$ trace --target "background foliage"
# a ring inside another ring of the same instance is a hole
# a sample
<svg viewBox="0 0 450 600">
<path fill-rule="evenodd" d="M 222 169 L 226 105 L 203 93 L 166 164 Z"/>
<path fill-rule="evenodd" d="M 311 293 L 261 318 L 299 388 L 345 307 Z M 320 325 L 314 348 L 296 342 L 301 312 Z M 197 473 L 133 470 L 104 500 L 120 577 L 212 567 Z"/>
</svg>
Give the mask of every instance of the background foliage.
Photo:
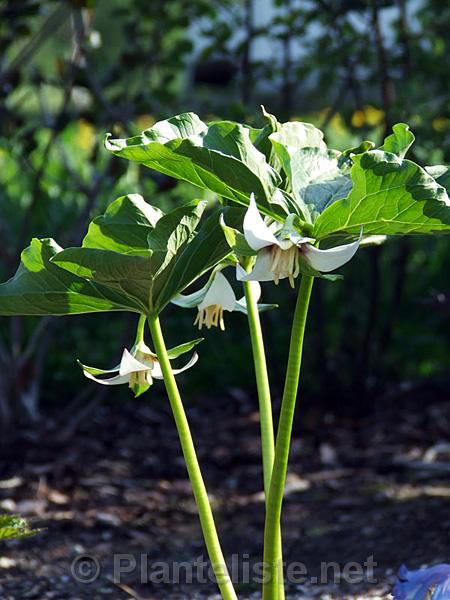
<svg viewBox="0 0 450 600">
<path fill-rule="evenodd" d="M 450 107 L 448 86 L 450 10 L 436 0 L 339 0 L 268 0 L 266 11 L 254 0 L 173 0 L 169 2 L 78 0 L 0 1 L 0 228 L 2 239 L 0 274 L 3 281 L 14 273 L 21 250 L 33 236 L 52 235 L 62 246 L 80 242 L 87 222 L 121 193 L 139 193 L 165 210 L 180 201 L 206 196 L 204 192 L 109 155 L 103 148 L 104 132 L 111 131 L 117 138 L 135 134 L 160 119 L 185 110 L 197 111 L 204 120 L 219 116 L 261 125 L 260 103 L 282 120 L 305 119 L 324 129 L 329 146 L 346 148 L 366 138 L 380 140 L 394 122 L 407 121 L 417 136 L 413 158 L 424 164 L 450 162 Z M 356 259 L 344 268 L 345 284 L 318 281 L 314 295 L 304 374 L 305 396 L 328 410 L 352 413 L 372 410 L 374 398 L 394 387 L 445 374 L 449 363 L 449 242 L 445 239 L 402 239 L 359 252 Z M 101 398 L 102 391 L 83 380 L 74 358 L 107 367 L 118 361 L 122 347 L 135 337 L 132 317 L 115 314 L 53 319 L 0 319 L 0 419 L 3 425 L 34 424 L 49 409 L 62 421 L 75 411 L 80 415 Z M 187 379 L 192 399 L 214 389 L 249 391 L 250 348 L 241 314 L 227 315 L 227 332 L 207 331 L 200 362 Z M 285 281 L 278 287 L 265 287 L 263 301 L 280 303 L 280 310 L 263 315 L 274 384 L 281 382 L 293 296 Z M 195 312 L 166 309 L 169 343 L 177 344 L 191 338 Z M 113 397 L 130 401 L 125 390 L 118 390 Z"/>
</svg>

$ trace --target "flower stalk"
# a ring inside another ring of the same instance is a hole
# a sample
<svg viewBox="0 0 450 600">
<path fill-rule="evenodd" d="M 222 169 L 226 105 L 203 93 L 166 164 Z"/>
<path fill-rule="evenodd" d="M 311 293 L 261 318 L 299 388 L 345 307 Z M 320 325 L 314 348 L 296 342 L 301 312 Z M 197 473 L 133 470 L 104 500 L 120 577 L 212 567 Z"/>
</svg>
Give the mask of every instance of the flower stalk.
<svg viewBox="0 0 450 600">
<path fill-rule="evenodd" d="M 305 329 L 314 277 L 303 275 L 299 290 L 292 327 L 286 376 L 276 440 L 274 462 L 268 497 L 266 505 L 266 515 L 264 537 L 264 563 L 266 571 L 263 587 L 263 600 L 273 600 L 277 598 L 277 589 L 278 573 L 282 568 L 278 554 L 278 543 L 283 495 L 287 471 L 294 415 L 297 396 Z"/>
<path fill-rule="evenodd" d="M 148 317 L 150 332 L 163 375 L 166 389 L 178 432 L 183 454 L 198 510 L 203 534 L 211 563 L 223 600 L 238 600 L 228 571 L 220 544 L 211 507 L 197 457 L 187 418 L 175 378 L 172 370 L 158 316 Z"/>
<path fill-rule="evenodd" d="M 243 282 L 246 301 L 249 327 L 259 403 L 263 473 L 264 487 L 266 502 L 268 498 L 274 460 L 275 450 L 273 419 L 271 396 L 263 336 L 257 303 L 260 289 L 255 289 L 257 282 Z M 278 578 L 277 585 L 278 591 L 277 596 L 278 600 L 284 600 L 284 586 L 283 575 L 282 571 L 276 574 Z M 279 527 L 277 538 L 277 561 L 282 562 L 282 548 L 281 527 Z"/>
</svg>

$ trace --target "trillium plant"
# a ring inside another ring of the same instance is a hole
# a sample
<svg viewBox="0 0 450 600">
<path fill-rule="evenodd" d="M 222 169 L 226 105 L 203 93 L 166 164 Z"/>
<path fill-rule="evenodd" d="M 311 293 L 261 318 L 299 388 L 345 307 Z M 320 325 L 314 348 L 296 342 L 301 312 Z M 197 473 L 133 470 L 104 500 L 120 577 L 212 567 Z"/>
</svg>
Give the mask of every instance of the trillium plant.
<svg viewBox="0 0 450 600">
<path fill-rule="evenodd" d="M 369 141 L 342 152 L 327 148 L 321 131 L 309 123 L 297 122 L 280 123 L 264 110 L 266 124 L 260 129 L 229 121 L 203 122 L 194 113 L 185 113 L 155 124 L 138 136 L 127 139 L 105 139 L 107 151 L 208 191 L 216 200 L 212 208 L 201 200 L 181 205 L 166 213 L 136 194 L 120 197 L 91 222 L 80 247 L 63 249 L 52 239 L 34 239 L 23 252 L 17 273 L 0 287 L 0 315 L 71 315 L 100 312 L 128 311 L 136 314 L 136 336 L 131 349 L 117 348 L 120 364 L 108 370 L 81 365 L 85 376 L 103 385 L 127 384 L 136 396 L 145 393 L 157 378 L 164 381 L 197 506 L 205 542 L 223 599 L 234 600 L 237 596 L 227 569 L 175 375 L 195 365 L 200 338 L 185 342 L 168 351 L 159 318 L 170 303 L 193 313 L 193 327 L 225 329 L 227 312 L 238 311 L 248 321 L 259 402 L 265 507 L 263 600 L 284 600 L 281 518 L 283 497 L 309 303 L 315 278 L 341 279 L 337 270 L 356 255 L 359 247 L 389 236 L 450 233 L 449 169 L 444 166 L 423 167 L 404 157 L 415 138 L 406 124 L 397 124 L 379 148 Z M 290 286 L 299 288 L 293 315 L 285 382 L 280 414 L 273 415 L 260 312 L 276 306 L 259 303 L 262 282 L 263 286 L 278 284 L 278 293 L 283 295 Z M 399 599 L 417 583 L 413 575 L 405 573 L 397 592 Z M 178 358 L 188 353 L 187 363 L 178 364 Z"/>
</svg>

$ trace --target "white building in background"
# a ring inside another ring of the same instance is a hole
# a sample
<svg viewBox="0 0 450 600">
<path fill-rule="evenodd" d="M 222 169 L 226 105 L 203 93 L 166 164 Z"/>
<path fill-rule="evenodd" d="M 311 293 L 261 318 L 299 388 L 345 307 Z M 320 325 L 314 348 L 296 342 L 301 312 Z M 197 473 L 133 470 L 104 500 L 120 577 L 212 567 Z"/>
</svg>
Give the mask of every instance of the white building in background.
<svg viewBox="0 0 450 600">
<path fill-rule="evenodd" d="M 283 44 L 273 36 L 265 36 L 261 35 L 254 38 L 251 45 L 250 56 L 251 61 L 259 61 L 273 65 L 280 65 L 283 60 Z M 274 22 L 275 17 L 283 13 L 283 7 L 275 6 L 274 0 L 253 0 L 253 9 L 252 20 L 255 29 L 269 28 L 276 34 Z M 303 57 L 308 56 L 308 39 L 312 42 L 314 38 L 323 32 L 320 23 L 312 23 L 308 28 L 307 34 L 298 39 L 293 36 L 290 42 L 290 52 L 293 64 L 301 63 Z M 398 4 L 394 1 L 391 6 L 381 8 L 379 14 L 385 43 L 388 48 L 394 36 L 392 24 L 398 17 Z M 202 32 L 203 28 L 208 25 L 208 21 L 196 23 L 192 28 L 192 39 L 194 43 L 193 64 L 197 61 L 208 42 Z M 353 26 L 364 35 L 372 35 L 372 30 L 371 20 L 367 18 L 367 14 L 356 9 L 347 13 Z M 422 4 L 424 0 L 406 0 L 405 5 L 409 30 L 413 31 L 418 29 L 417 21 L 415 14 Z M 260 81 L 254 82 L 255 88 L 264 95 L 280 88 L 275 78 L 268 82 L 263 77 Z M 287 13 L 292 7 L 308 9 L 311 5 L 311 0 L 286 0 L 284 9 Z M 234 46 L 240 43 L 246 34 L 240 27 L 230 45 Z M 302 82 L 307 87 L 313 80 Z M 239 10 L 238 6 L 231 10 Z M 223 100 L 231 101 L 229 97 Z M 232 15 L 229 22 L 233 21 Z M 242 8 L 245 2 L 241 2 Z M 221 54 L 219 49 L 217 55 Z"/>
</svg>

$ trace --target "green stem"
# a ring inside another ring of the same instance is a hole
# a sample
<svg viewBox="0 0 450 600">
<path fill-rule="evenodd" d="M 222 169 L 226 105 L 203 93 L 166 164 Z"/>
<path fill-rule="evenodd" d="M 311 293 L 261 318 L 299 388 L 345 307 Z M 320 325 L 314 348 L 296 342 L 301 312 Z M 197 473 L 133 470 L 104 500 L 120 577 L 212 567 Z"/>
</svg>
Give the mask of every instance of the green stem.
<svg viewBox="0 0 450 600">
<path fill-rule="evenodd" d="M 264 487 L 266 495 L 268 495 L 273 465 L 275 450 L 274 434 L 271 396 L 262 331 L 257 304 L 255 286 L 255 282 L 250 281 L 248 282 L 243 282 L 246 301 L 255 373 L 259 402 L 263 469 Z"/>
<path fill-rule="evenodd" d="M 161 368 L 166 389 L 175 421 L 187 469 L 198 510 L 202 529 L 212 567 L 219 587 L 224 600 L 238 600 L 230 577 L 220 545 L 208 496 L 201 472 L 189 426 L 178 388 L 171 367 L 158 316 L 147 318 L 154 346 Z"/>
<path fill-rule="evenodd" d="M 276 441 L 274 464 L 271 480 L 267 505 L 264 538 L 264 562 L 266 573 L 263 589 L 263 600 L 277 600 L 277 573 L 280 569 L 277 553 L 277 542 L 282 505 L 289 455 L 293 421 L 297 396 L 305 329 L 309 304 L 314 278 L 310 276 L 302 276 L 294 316 L 290 342 L 288 362 Z"/>
<path fill-rule="evenodd" d="M 146 319 L 147 321 L 146 315 L 141 314 L 138 322 L 136 334 L 135 345 L 136 345 L 144 340 L 144 334 Z"/>
<path fill-rule="evenodd" d="M 257 302 L 257 282 L 243 282 L 247 308 L 248 319 L 257 387 L 259 403 L 261 437 L 264 489 L 267 502 L 272 474 L 275 450 L 273 419 L 271 396 L 262 331 Z M 278 536 L 277 563 L 282 565 L 282 547 L 281 528 L 279 528 Z M 283 574 L 281 569 L 278 585 L 278 600 L 284 600 L 284 589 Z"/>
</svg>

